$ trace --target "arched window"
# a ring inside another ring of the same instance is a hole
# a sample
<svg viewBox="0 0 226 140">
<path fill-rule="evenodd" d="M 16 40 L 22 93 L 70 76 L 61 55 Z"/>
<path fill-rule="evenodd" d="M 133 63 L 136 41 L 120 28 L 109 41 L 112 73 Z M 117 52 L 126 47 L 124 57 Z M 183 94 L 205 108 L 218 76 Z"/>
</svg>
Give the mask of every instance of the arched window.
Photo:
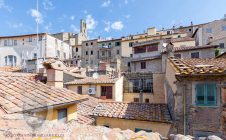
<svg viewBox="0 0 226 140">
<path fill-rule="evenodd" d="M 5 56 L 5 66 L 16 66 L 17 62 L 17 57 L 12 55 L 7 55 L 9 56 Z"/>
</svg>

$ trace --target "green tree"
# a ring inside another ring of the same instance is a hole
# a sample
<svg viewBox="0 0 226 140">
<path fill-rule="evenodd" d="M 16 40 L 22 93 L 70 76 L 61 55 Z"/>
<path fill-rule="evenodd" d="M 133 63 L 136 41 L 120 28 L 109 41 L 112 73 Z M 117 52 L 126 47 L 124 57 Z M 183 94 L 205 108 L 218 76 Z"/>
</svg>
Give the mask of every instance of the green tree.
<svg viewBox="0 0 226 140">
<path fill-rule="evenodd" d="M 220 50 L 221 49 L 217 48 L 215 50 L 215 56 L 216 58 L 219 54 L 220 56 Z"/>
</svg>

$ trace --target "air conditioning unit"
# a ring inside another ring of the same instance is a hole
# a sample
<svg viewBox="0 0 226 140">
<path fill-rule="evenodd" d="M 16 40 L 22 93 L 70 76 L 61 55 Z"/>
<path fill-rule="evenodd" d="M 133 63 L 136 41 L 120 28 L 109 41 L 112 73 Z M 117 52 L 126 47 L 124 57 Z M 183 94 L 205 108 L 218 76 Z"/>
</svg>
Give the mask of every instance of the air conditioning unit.
<svg viewBox="0 0 226 140">
<path fill-rule="evenodd" d="M 95 92 L 95 88 L 89 88 L 88 93 L 88 94 L 92 94 L 90 95 L 95 94 L 96 90 Z"/>
</svg>

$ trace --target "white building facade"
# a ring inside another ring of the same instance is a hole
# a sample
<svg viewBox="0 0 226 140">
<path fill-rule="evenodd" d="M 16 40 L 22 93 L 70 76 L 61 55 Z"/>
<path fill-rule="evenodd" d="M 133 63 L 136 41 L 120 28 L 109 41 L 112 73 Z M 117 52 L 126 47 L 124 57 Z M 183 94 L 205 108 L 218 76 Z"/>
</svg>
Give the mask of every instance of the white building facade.
<svg viewBox="0 0 226 140">
<path fill-rule="evenodd" d="M 27 62 L 32 60 L 34 65 L 37 65 L 38 61 L 35 60 L 42 60 L 50 58 L 58 58 L 61 60 L 70 59 L 72 56 L 71 46 L 68 44 L 47 34 L 48 33 L 41 33 L 37 36 L 36 34 L 32 34 L 15 36 L 6 36 L 0 37 L 0 67 L 5 66 L 15 66 L 22 67 L 31 71 L 36 70 L 33 68 L 28 67 Z M 35 67 L 38 68 L 38 66 Z"/>
</svg>

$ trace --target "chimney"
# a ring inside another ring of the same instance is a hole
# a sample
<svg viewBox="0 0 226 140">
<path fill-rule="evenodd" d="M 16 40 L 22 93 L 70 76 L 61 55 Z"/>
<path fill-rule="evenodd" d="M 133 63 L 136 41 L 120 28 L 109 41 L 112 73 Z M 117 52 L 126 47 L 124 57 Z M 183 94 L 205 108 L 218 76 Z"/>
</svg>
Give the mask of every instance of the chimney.
<svg viewBox="0 0 226 140">
<path fill-rule="evenodd" d="M 54 86 L 54 87 L 63 88 L 63 70 L 66 66 L 60 61 L 56 61 L 52 63 L 48 63 L 48 62 L 43 64 L 46 69 L 47 77 L 47 85 Z"/>
<path fill-rule="evenodd" d="M 47 85 L 54 86 L 54 87 L 63 88 L 63 70 L 51 69 L 47 69 Z"/>
<path fill-rule="evenodd" d="M 149 27 L 147 31 L 148 35 L 156 35 L 156 28 L 154 27 L 150 28 Z"/>
<path fill-rule="evenodd" d="M 191 26 L 193 26 L 193 22 L 191 20 Z"/>
</svg>

